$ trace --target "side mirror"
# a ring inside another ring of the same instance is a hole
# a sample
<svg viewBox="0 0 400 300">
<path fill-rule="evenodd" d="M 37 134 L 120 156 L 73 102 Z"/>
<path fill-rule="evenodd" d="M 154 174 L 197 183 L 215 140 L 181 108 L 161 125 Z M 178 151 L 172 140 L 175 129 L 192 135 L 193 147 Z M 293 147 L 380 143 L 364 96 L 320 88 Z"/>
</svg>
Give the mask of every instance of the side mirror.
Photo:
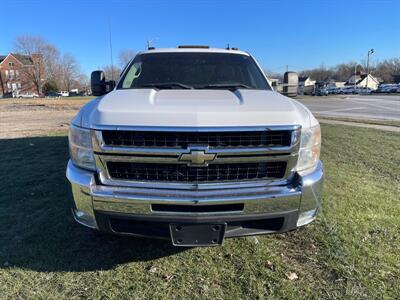
<svg viewBox="0 0 400 300">
<path fill-rule="evenodd" d="M 96 70 L 91 73 L 91 85 L 92 95 L 96 96 L 100 96 L 106 94 L 107 92 L 107 85 L 105 79 L 105 74 L 104 72 L 100 70 Z"/>
<path fill-rule="evenodd" d="M 287 96 L 292 97 L 296 97 L 298 94 L 298 74 L 295 72 L 287 72 L 284 74 L 284 78 L 283 93 Z"/>
<path fill-rule="evenodd" d="M 107 92 L 108 92 L 112 91 L 115 87 L 116 86 L 116 82 L 113 80 L 109 80 L 111 81 L 106 82 L 107 88 Z"/>
</svg>

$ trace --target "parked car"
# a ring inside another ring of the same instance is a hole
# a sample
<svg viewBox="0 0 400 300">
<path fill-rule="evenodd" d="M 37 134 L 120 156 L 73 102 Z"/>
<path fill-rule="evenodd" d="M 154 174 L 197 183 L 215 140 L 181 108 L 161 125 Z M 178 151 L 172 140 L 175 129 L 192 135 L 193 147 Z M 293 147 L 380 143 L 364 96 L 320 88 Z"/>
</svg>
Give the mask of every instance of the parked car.
<svg viewBox="0 0 400 300">
<path fill-rule="evenodd" d="M 378 93 L 397 93 L 398 91 L 398 85 L 396 84 L 381 84 L 375 92 Z"/>
<path fill-rule="evenodd" d="M 397 93 L 398 89 L 399 88 L 395 85 L 388 87 L 387 92 L 388 93 Z"/>
<path fill-rule="evenodd" d="M 76 222 L 98 231 L 122 235 L 168 239 L 176 246 L 220 246 L 224 238 L 291 231 L 310 223 L 316 218 L 321 196 L 323 181 L 323 168 L 319 158 L 321 140 L 319 123 L 309 110 L 298 102 L 273 90 L 262 71 L 250 54 L 237 50 L 186 46 L 185 48 L 153 49 L 138 53 L 124 70 L 116 86 L 114 80 L 106 81 L 104 71 L 94 71 L 91 75 L 91 89 L 94 96 L 99 96 L 85 105 L 71 122 L 69 137 L 70 155 L 66 175 L 71 184 L 73 197 L 72 212 Z"/>
<path fill-rule="evenodd" d="M 78 96 L 89 96 L 88 92 L 84 91 L 80 91 L 78 94 Z"/>
<path fill-rule="evenodd" d="M 356 90 L 352 85 L 351 87 L 349 86 L 345 87 L 340 88 L 339 93 L 340 94 L 353 94 L 357 91 Z"/>
<path fill-rule="evenodd" d="M 7 92 L 9 93 L 4 93 L 4 94 L 0 96 L 0 98 L 6 99 L 7 98 L 14 98 L 14 96 L 12 92 Z"/>
<path fill-rule="evenodd" d="M 22 98 L 35 98 L 33 99 L 39 98 L 39 95 L 37 93 L 29 92 L 26 92 L 22 93 L 18 93 L 16 96 L 16 97 L 21 99 Z"/>
<path fill-rule="evenodd" d="M 357 94 L 371 94 L 374 90 L 370 88 L 364 87 L 360 87 L 356 88 L 354 93 Z"/>
<path fill-rule="evenodd" d="M 318 88 L 320 89 L 315 89 L 317 90 L 313 91 L 312 96 L 327 96 L 329 93 L 327 89 L 323 88 Z"/>
<path fill-rule="evenodd" d="M 381 85 L 375 90 L 371 92 L 373 93 L 386 93 L 386 86 L 382 85 Z"/>
<path fill-rule="evenodd" d="M 332 88 L 327 88 L 327 93 L 330 94 L 337 94 L 339 89 L 340 88 L 334 87 L 330 87 Z"/>
<path fill-rule="evenodd" d="M 69 92 L 67 91 L 59 91 L 61 92 L 57 92 L 63 97 L 68 97 L 69 96 Z"/>
<path fill-rule="evenodd" d="M 59 98 L 62 96 L 57 92 L 47 92 L 43 95 L 47 98 Z"/>
</svg>

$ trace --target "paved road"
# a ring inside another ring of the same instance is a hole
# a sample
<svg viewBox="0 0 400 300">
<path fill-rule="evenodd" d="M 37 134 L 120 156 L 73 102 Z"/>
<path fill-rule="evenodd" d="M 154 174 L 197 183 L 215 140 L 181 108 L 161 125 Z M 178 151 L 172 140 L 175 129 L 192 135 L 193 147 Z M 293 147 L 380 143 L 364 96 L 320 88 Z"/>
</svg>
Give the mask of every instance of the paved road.
<svg viewBox="0 0 400 300">
<path fill-rule="evenodd" d="M 400 95 L 370 95 L 366 96 L 352 95 L 346 96 L 309 97 L 302 99 L 297 99 L 309 108 L 314 114 L 321 116 L 334 116 L 360 118 L 397 120 L 400 120 Z"/>
</svg>

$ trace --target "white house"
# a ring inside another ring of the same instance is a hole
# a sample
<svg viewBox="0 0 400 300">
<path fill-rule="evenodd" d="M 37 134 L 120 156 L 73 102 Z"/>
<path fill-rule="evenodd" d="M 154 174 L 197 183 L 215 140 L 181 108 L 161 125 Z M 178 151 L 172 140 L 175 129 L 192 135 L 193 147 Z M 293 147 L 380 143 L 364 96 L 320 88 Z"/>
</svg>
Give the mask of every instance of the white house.
<svg viewBox="0 0 400 300">
<path fill-rule="evenodd" d="M 367 83 L 368 84 L 368 88 L 373 89 L 377 89 L 380 83 L 378 79 L 370 74 L 363 74 L 357 73 L 355 74 L 354 74 L 347 80 L 346 85 L 348 86 L 352 86 L 356 85 L 356 87 L 364 88 L 367 87 Z"/>
<path fill-rule="evenodd" d="M 282 83 L 280 79 L 276 78 L 268 78 L 270 84 L 274 90 L 278 92 L 282 92 Z"/>
<path fill-rule="evenodd" d="M 325 81 L 325 87 L 328 88 L 340 88 L 345 86 L 346 82 L 345 81 L 341 82 L 343 81 L 336 81 L 335 79 L 331 78 Z"/>
<path fill-rule="evenodd" d="M 303 77 L 299 77 L 298 88 L 298 93 L 301 94 L 312 94 L 315 88 L 316 80 L 312 80 L 309 76 L 305 76 Z"/>
</svg>

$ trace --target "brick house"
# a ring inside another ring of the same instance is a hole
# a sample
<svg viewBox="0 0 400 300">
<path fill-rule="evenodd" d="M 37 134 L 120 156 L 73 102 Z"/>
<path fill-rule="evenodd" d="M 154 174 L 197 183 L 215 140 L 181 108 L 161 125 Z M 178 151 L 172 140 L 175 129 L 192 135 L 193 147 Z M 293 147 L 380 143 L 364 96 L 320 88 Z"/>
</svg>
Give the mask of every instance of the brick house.
<svg viewBox="0 0 400 300">
<path fill-rule="evenodd" d="M 40 54 L 34 54 L 30 56 L 12 53 L 7 54 L 9 55 L 0 55 L 0 98 L 7 94 L 16 97 L 21 93 L 38 93 L 38 86 L 41 91 L 41 87 L 44 82 L 44 69 L 42 57 Z"/>
</svg>

